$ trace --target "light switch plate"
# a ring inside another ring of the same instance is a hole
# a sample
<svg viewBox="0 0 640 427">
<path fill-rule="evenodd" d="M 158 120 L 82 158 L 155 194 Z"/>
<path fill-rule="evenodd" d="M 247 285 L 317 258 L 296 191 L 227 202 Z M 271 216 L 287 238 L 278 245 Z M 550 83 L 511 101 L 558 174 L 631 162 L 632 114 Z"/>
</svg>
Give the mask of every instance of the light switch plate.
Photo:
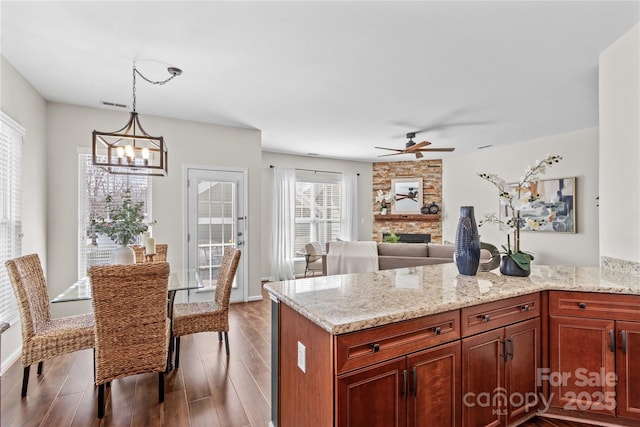
<svg viewBox="0 0 640 427">
<path fill-rule="evenodd" d="M 304 345 L 300 342 L 298 340 L 298 366 L 302 371 L 306 373 L 306 349 Z"/>
</svg>

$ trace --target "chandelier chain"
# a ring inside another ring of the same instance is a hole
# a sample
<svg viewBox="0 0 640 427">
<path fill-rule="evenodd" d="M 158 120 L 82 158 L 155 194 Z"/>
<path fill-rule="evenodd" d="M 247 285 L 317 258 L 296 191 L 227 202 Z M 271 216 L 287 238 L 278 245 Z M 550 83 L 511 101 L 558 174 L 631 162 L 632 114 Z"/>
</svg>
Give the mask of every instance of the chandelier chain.
<svg viewBox="0 0 640 427">
<path fill-rule="evenodd" d="M 171 76 L 164 80 L 160 81 L 154 81 L 146 77 L 139 71 L 137 69 L 134 62 L 133 69 L 133 83 L 132 87 L 133 97 L 133 103 L 132 105 L 134 113 L 136 110 L 136 74 L 143 78 L 146 81 L 152 84 L 157 85 L 163 85 L 165 84 L 180 74 L 178 73 L 172 73 Z"/>
</svg>

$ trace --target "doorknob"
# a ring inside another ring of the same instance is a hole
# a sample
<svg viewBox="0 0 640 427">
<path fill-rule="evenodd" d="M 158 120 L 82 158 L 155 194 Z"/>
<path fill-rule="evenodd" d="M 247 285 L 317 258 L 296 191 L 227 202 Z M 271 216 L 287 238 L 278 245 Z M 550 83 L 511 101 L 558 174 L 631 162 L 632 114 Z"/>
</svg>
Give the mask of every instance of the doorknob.
<svg viewBox="0 0 640 427">
<path fill-rule="evenodd" d="M 240 246 L 244 244 L 244 241 L 239 241 L 236 243 L 238 247 L 239 246 Z"/>
</svg>

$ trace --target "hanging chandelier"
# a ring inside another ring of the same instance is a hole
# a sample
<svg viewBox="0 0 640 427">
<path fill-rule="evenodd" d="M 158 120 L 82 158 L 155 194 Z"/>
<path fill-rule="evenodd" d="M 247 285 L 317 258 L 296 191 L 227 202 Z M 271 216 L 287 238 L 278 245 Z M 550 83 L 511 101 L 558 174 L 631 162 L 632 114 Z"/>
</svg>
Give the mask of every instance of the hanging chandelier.
<svg viewBox="0 0 640 427">
<path fill-rule="evenodd" d="M 133 102 L 129 120 L 123 128 L 112 132 L 93 131 L 92 156 L 92 164 L 102 168 L 113 174 L 162 176 L 166 176 L 168 169 L 168 153 L 166 145 L 162 136 L 157 137 L 149 135 L 141 126 L 136 108 L 136 74 L 148 82 L 155 85 L 162 85 L 183 73 L 179 68 L 171 67 L 167 69 L 171 76 L 162 81 L 153 81 L 147 78 L 138 71 L 134 62 L 133 67 Z"/>
</svg>

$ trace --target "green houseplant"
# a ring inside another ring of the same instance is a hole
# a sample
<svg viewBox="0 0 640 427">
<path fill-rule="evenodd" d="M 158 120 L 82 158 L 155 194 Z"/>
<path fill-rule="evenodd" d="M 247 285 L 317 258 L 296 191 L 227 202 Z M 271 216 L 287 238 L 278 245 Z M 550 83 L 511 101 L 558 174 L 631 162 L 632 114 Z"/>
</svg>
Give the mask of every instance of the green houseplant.
<svg viewBox="0 0 640 427">
<path fill-rule="evenodd" d="M 478 173 L 479 177 L 493 184 L 498 190 L 501 206 L 506 212 L 505 218 L 500 218 L 494 213 L 487 215 L 479 222 L 479 226 L 488 223 L 498 223 L 507 227 L 507 247 L 503 245 L 504 253 L 503 261 L 506 266 L 501 261 L 501 272 L 504 274 L 526 276 L 530 275 L 530 263 L 533 257 L 530 253 L 522 251 L 520 245 L 520 232 L 525 220 L 533 231 L 544 225 L 544 220 L 529 218 L 525 219 L 521 218 L 521 210 L 527 207 L 540 198 L 539 194 L 531 194 L 531 184 L 538 181 L 540 175 L 545 173 L 547 168 L 559 162 L 563 157 L 556 155 L 548 155 L 541 161 L 537 161 L 533 167 L 529 166 L 517 184 L 507 184 L 505 180 L 499 178 L 496 174 Z M 510 258 L 521 271 L 515 270 L 514 274 L 510 274 L 506 258 Z M 514 244 L 512 249 L 511 242 L 511 235 L 513 235 Z"/>
<path fill-rule="evenodd" d="M 112 241 L 121 246 L 112 253 L 112 263 L 133 263 L 135 259 L 134 251 L 127 246 L 135 242 L 137 237 L 148 230 L 150 225 L 156 222 L 145 222 L 144 206 L 144 202 L 132 202 L 130 190 L 125 190 L 121 203 L 115 203 L 113 194 L 108 194 L 105 198 L 107 212 L 106 217 L 99 216 L 91 221 L 96 233 L 103 234 L 109 237 Z M 130 259 L 130 262 L 125 262 Z"/>
</svg>

